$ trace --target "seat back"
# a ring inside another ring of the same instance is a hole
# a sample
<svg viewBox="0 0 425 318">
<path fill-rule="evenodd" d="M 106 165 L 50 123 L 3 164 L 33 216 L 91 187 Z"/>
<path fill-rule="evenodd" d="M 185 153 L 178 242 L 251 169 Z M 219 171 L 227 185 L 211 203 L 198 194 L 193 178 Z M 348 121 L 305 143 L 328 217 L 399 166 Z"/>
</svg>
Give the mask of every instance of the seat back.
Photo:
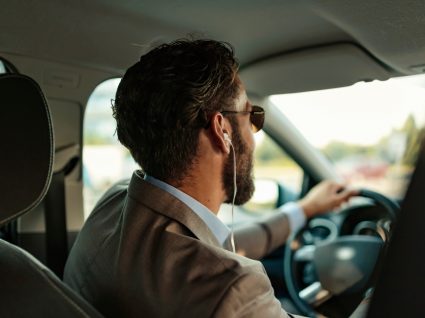
<svg viewBox="0 0 425 318">
<path fill-rule="evenodd" d="M 381 272 L 372 299 L 367 317 L 425 317 L 425 311 L 423 293 L 425 282 L 424 272 L 425 262 L 424 246 L 425 242 L 424 230 L 425 222 L 425 198 L 424 194 L 425 180 L 425 140 L 423 140 L 416 166 L 404 199 L 401 206 L 401 211 L 398 217 L 387 252 L 384 259 Z"/>
<path fill-rule="evenodd" d="M 5 224 L 30 210 L 40 203 L 48 189 L 52 175 L 54 151 L 53 130 L 48 107 L 37 84 L 29 78 L 15 74 L 2 74 L 0 78 L 0 134 L 1 138 L 0 191 L 1 195 L 0 206 L 0 226 Z"/>
<path fill-rule="evenodd" d="M 52 175 L 54 150 L 53 132 L 49 109 L 39 86 L 31 79 L 25 76 L 16 74 L 2 74 L 0 78 L 0 147 L 1 151 L 0 172 L 0 225 L 5 225 L 38 205 L 43 199 L 49 187 Z M 97 311 L 65 285 L 49 270 L 28 253 L 18 247 L 0 239 L 0 317 L 102 317 Z"/>
</svg>

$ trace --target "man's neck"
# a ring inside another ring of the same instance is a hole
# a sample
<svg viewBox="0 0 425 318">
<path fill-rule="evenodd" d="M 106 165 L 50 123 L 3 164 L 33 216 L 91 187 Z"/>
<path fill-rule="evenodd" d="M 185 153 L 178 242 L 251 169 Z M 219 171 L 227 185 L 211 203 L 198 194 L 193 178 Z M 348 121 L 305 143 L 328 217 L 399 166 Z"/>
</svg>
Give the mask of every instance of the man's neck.
<svg viewBox="0 0 425 318">
<path fill-rule="evenodd" d="M 221 205 L 223 201 L 223 196 L 224 196 L 221 184 L 220 185 L 221 180 L 216 180 L 210 175 L 204 175 L 200 173 L 195 177 L 191 176 L 186 178 L 178 183 L 168 182 L 173 186 L 190 196 L 205 206 L 211 211 L 216 214 L 217 214 Z"/>
<path fill-rule="evenodd" d="M 224 159 L 223 152 L 216 148 L 211 140 L 211 136 L 208 135 L 207 131 L 202 130 L 199 136 L 199 140 L 197 156 L 188 170 L 183 179 L 176 182 L 169 180 L 167 182 L 183 192 L 187 194 L 211 210 L 213 213 L 218 214 L 221 204 L 225 201 L 226 197 L 223 185 L 223 177 Z"/>
<path fill-rule="evenodd" d="M 214 213 L 217 215 L 221 205 L 225 199 L 225 194 L 223 186 L 222 173 L 222 167 L 219 162 L 213 156 L 209 156 L 207 159 L 203 158 L 203 160 L 198 160 L 197 163 L 193 164 L 185 177 L 177 182 L 169 181 L 168 183 L 172 185 L 181 191 L 187 194 L 205 206 Z"/>
</svg>

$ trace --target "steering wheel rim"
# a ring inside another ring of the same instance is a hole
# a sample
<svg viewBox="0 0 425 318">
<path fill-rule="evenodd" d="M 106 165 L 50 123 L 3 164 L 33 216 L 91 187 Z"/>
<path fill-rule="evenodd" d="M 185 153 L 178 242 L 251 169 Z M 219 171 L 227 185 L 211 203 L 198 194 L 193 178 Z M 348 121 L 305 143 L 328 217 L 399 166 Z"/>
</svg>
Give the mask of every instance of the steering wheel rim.
<svg viewBox="0 0 425 318">
<path fill-rule="evenodd" d="M 305 229 L 304 227 L 297 232 L 291 234 L 285 246 L 284 273 L 284 278 L 290 296 L 296 307 L 305 315 L 312 317 L 316 317 L 317 314 L 313 307 L 311 306 L 301 298 L 299 288 L 296 286 L 293 268 L 294 260 L 293 260 L 295 253 L 298 250 L 292 248 L 292 244 L 294 241 Z M 386 212 L 386 216 L 388 216 L 391 222 L 394 222 L 400 209 L 399 204 L 391 199 L 381 194 L 371 190 L 365 189 L 360 189 L 356 197 L 362 197 L 372 199 L 375 203 L 383 208 Z M 385 248 L 387 240 L 381 250 Z M 314 286 L 313 282 L 309 287 Z M 319 281 L 316 282 L 320 285 Z M 340 236 L 336 237 L 340 239 Z M 332 239 L 336 241 L 336 238 Z"/>
</svg>

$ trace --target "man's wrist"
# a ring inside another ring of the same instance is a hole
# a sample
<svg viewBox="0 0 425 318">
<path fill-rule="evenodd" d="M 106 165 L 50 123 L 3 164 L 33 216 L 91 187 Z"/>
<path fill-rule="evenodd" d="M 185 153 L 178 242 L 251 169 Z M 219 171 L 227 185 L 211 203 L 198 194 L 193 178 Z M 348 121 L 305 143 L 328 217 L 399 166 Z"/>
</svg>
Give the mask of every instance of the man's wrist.
<svg viewBox="0 0 425 318">
<path fill-rule="evenodd" d="M 279 208 L 280 211 L 287 215 L 289 221 L 290 227 L 291 232 L 296 232 L 305 225 L 306 219 L 304 212 L 302 208 L 298 203 L 299 202 L 290 202 L 285 204 Z"/>
<path fill-rule="evenodd" d="M 308 219 L 312 217 L 315 210 L 310 203 L 305 200 L 306 199 L 302 199 L 297 202 L 300 207 L 302 210 L 306 218 Z"/>
</svg>

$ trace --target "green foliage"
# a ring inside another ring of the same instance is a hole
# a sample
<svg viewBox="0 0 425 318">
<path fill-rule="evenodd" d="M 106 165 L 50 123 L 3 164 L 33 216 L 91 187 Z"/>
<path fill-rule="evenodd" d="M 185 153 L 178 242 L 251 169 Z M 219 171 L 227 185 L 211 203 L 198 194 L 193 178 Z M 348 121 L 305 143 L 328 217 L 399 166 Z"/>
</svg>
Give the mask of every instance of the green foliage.
<svg viewBox="0 0 425 318">
<path fill-rule="evenodd" d="M 94 134 L 86 134 L 84 137 L 84 144 L 87 145 L 102 145 L 109 144 L 109 140 L 107 140 L 102 136 Z"/>
<path fill-rule="evenodd" d="M 265 137 L 260 144 L 256 146 L 255 156 L 256 162 L 262 165 L 266 165 L 286 166 L 294 164 L 292 159 L 269 137 L 265 135 Z"/>
<path fill-rule="evenodd" d="M 86 130 L 84 136 L 84 144 L 87 145 L 109 145 L 114 144 L 116 143 L 116 139 L 111 135 L 112 136 L 109 135 L 101 134 L 95 131 Z"/>
<path fill-rule="evenodd" d="M 415 121 L 413 116 L 409 115 L 400 132 L 404 132 L 407 136 L 406 149 L 402 159 L 402 163 L 406 165 L 414 165 L 418 156 L 421 144 L 425 136 L 425 132 L 424 128 L 418 129 Z"/>
<path fill-rule="evenodd" d="M 321 151 L 333 161 L 337 161 L 353 155 L 362 155 L 366 157 L 377 157 L 389 162 L 394 162 L 400 158 L 394 158 L 394 155 L 388 149 L 392 138 L 397 134 L 405 135 L 406 141 L 405 151 L 401 158 L 401 164 L 409 166 L 413 166 L 418 155 L 422 140 L 425 138 L 425 128 L 418 129 L 412 113 L 406 119 L 401 129 L 394 129 L 385 136 L 374 146 L 365 146 L 343 143 L 345 142 L 334 141 L 325 146 Z"/>
</svg>

